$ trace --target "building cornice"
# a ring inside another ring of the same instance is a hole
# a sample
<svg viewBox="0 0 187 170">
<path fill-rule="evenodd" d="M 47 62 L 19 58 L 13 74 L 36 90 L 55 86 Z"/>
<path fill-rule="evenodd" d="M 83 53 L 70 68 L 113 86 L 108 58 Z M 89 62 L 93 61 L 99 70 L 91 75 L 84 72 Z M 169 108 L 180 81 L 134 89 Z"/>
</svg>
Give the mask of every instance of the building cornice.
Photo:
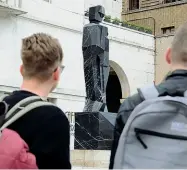
<svg viewBox="0 0 187 170">
<path fill-rule="evenodd" d="M 84 92 L 76 90 L 67 89 L 61 88 L 57 88 L 55 91 L 49 94 L 49 98 L 61 99 L 75 101 L 79 101 L 84 102 L 85 100 L 86 94 Z M 19 87 L 11 86 L 0 85 L 0 92 L 6 93 L 10 93 L 17 90 L 21 90 L 20 89 Z"/>
</svg>

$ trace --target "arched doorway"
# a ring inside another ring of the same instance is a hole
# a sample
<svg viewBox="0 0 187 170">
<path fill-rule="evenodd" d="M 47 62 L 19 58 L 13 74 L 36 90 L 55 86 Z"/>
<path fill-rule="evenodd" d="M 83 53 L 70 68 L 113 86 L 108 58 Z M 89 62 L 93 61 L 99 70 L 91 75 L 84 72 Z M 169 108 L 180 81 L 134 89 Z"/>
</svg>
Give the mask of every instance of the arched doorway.
<svg viewBox="0 0 187 170">
<path fill-rule="evenodd" d="M 108 112 L 110 112 L 117 113 L 120 106 L 120 99 L 122 98 L 122 94 L 120 82 L 118 77 L 114 70 L 110 66 L 110 71 L 107 85 L 106 92 L 106 97 Z"/>
<path fill-rule="evenodd" d="M 128 97 L 130 93 L 130 90 L 128 80 L 125 73 L 121 67 L 115 62 L 114 61 L 110 61 L 110 72 L 107 85 L 106 92 L 106 99 L 108 111 L 109 112 L 117 113 L 121 104 L 122 100 Z"/>
</svg>

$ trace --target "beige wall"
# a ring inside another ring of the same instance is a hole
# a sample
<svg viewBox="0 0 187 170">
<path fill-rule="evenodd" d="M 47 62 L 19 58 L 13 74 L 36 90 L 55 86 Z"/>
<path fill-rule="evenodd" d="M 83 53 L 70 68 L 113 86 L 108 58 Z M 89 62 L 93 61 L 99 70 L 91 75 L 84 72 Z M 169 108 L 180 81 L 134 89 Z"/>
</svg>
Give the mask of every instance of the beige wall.
<svg viewBox="0 0 187 170">
<path fill-rule="evenodd" d="M 139 7 L 141 8 L 145 8 L 158 5 L 160 4 L 161 0 L 139 0 Z M 129 0 L 123 0 L 122 3 L 122 12 L 127 12 L 129 8 Z"/>
<path fill-rule="evenodd" d="M 156 84 L 160 83 L 164 78 L 169 71 L 169 65 L 166 63 L 165 58 L 165 53 L 167 49 L 170 45 L 173 38 L 173 35 L 163 36 L 161 28 L 173 26 L 175 26 L 175 30 L 182 24 L 187 21 L 186 20 L 187 8 L 187 3 L 183 1 L 169 4 L 161 4 L 154 7 L 150 7 L 142 9 L 141 5 L 142 1 L 143 0 L 139 0 L 140 2 L 140 7 L 141 9 L 133 11 L 129 11 L 128 8 L 128 4 L 129 0 L 123 0 L 123 7 L 122 18 L 124 21 L 135 20 L 137 20 L 132 22 L 132 23 L 150 28 L 154 31 L 155 29 L 155 36 L 156 34 L 155 43 L 156 52 L 155 71 L 155 80 Z M 157 0 L 145 0 L 143 1 L 148 1 L 156 3 Z"/>
<path fill-rule="evenodd" d="M 167 49 L 170 45 L 172 41 L 173 37 L 174 36 L 164 36 L 162 37 L 157 37 L 156 40 L 156 64 L 155 62 L 156 66 L 156 84 L 160 83 L 164 78 L 169 71 L 169 65 L 166 63 L 165 58 L 165 53 Z"/>
<path fill-rule="evenodd" d="M 176 28 L 186 21 L 186 15 L 185 15 L 187 12 L 187 4 L 185 3 L 181 3 L 179 6 L 179 3 L 174 6 L 173 4 L 165 4 L 168 6 L 163 7 L 163 4 L 161 7 L 161 5 L 156 8 L 153 8 L 141 9 L 137 11 L 127 11 L 128 5 L 128 0 L 124 0 L 123 5 L 124 5 L 123 8 L 122 19 L 127 21 L 136 19 L 140 19 L 149 17 L 153 17 L 155 20 L 155 27 L 156 35 L 161 35 L 162 33 L 161 28 L 173 26 Z M 133 23 L 147 27 L 149 27 L 153 29 L 154 24 L 154 20 L 150 18 L 151 19 L 145 19 L 138 21 L 134 21 Z"/>
</svg>

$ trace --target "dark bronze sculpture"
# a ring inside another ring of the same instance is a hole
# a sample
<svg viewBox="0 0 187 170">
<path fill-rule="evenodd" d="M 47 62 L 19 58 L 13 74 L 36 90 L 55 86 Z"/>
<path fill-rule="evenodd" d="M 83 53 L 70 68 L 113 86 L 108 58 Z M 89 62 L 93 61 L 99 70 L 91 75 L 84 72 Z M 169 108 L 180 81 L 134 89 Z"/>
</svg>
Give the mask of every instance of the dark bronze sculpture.
<svg viewBox="0 0 187 170">
<path fill-rule="evenodd" d="M 96 7 L 91 7 L 89 10 L 89 19 L 90 23 L 84 26 L 83 37 L 83 42 L 82 46 L 84 61 L 84 72 L 85 76 L 86 92 L 86 104 L 84 108 L 84 112 L 88 112 L 107 111 L 106 100 L 106 87 L 108 79 L 110 66 L 109 68 L 109 45 L 108 32 L 108 28 L 100 24 L 102 21 L 105 15 L 105 9 L 101 6 L 94 6 Z"/>
</svg>

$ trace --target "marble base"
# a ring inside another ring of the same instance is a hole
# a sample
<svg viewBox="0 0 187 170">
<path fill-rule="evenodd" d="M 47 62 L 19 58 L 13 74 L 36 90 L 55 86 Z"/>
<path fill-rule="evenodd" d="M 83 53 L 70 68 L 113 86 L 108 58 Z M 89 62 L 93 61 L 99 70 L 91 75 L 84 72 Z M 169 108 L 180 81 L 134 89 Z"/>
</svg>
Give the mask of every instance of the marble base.
<svg viewBox="0 0 187 170">
<path fill-rule="evenodd" d="M 117 114 L 116 113 L 98 112 L 75 112 L 75 138 L 74 149 L 83 150 L 111 150 L 111 146 L 113 141 L 113 132 L 116 118 Z"/>
</svg>

